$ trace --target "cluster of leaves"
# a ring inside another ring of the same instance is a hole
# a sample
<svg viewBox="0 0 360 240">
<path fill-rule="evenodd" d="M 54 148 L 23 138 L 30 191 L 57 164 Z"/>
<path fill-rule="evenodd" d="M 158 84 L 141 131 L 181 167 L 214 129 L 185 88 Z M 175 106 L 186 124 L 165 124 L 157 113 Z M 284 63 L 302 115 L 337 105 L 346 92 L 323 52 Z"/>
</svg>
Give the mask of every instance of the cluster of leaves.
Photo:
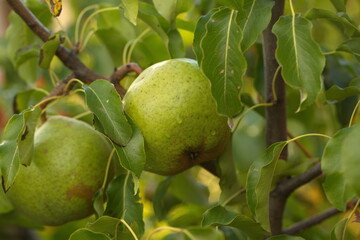
<svg viewBox="0 0 360 240">
<path fill-rule="evenodd" d="M 94 124 L 97 129 L 106 135 L 113 144 L 116 158 L 124 171 L 111 181 L 106 190 L 101 189 L 94 198 L 96 220 L 90 219 L 86 226 L 75 231 L 69 239 L 127 239 L 156 236 L 166 231 L 165 239 L 261 239 L 270 232 L 269 213 L 269 195 L 279 178 L 299 174 L 314 162 L 295 152 L 286 163 L 278 158 L 286 145 L 301 138 L 276 143 L 265 150 L 262 133 L 264 113 L 260 110 L 245 116 L 243 110 L 263 103 L 263 67 L 261 33 L 269 23 L 274 0 L 229 0 L 207 1 L 180 0 L 126 1 L 94 1 L 76 1 L 71 8 L 78 18 L 68 29 L 55 35 L 43 45 L 14 12 L 10 17 L 11 24 L 7 33 L 8 55 L 16 70 L 17 76 L 33 88 L 45 76 L 44 90 L 32 89 L 17 93 L 14 101 L 16 114 L 12 116 L 3 132 L 0 147 L 0 168 L 4 190 L 8 189 L 16 179 L 16 174 L 20 164 L 30 165 L 34 134 L 40 114 L 41 99 L 48 94 L 45 90 L 51 90 L 56 79 L 54 72 L 62 79 L 69 73 L 54 57 L 55 50 L 61 43 L 80 52 L 80 57 L 92 69 L 105 75 L 110 73 L 114 67 L 134 61 L 145 67 L 165 59 L 180 57 L 196 58 L 203 72 L 212 81 L 212 92 L 218 107 L 218 112 L 229 117 L 235 124 L 232 144 L 218 161 L 220 172 L 219 192 L 214 200 L 209 201 L 209 196 L 217 184 L 207 186 L 201 176 L 206 174 L 198 168 L 166 179 L 142 173 L 145 161 L 144 140 L 139 130 L 122 111 L 121 101 L 113 86 L 107 80 L 98 80 L 88 85 L 80 83 L 70 95 L 84 100 L 79 110 L 67 112 L 72 116 L 88 115 L 84 120 Z M 320 133 L 305 136 L 324 136 L 330 139 L 322 151 L 324 142 L 317 143 L 305 137 L 304 143 L 320 157 L 325 178 L 322 183 L 324 193 L 330 204 L 322 203 L 321 207 L 331 205 L 346 211 L 347 203 L 360 195 L 360 186 L 357 180 L 359 154 L 360 125 L 356 124 L 360 87 L 359 41 L 360 33 L 356 23 L 346 11 L 344 1 L 320 1 L 326 8 L 315 8 L 309 3 L 289 3 L 284 15 L 275 24 L 272 30 L 277 39 L 276 58 L 280 66 L 276 74 L 281 74 L 288 87 L 289 130 L 300 134 L 316 130 Z M 47 26 L 51 26 L 52 18 L 47 6 L 34 0 L 27 0 L 27 7 Z M 353 235 L 346 230 L 354 213 L 338 222 L 331 233 L 331 239 L 353 239 Z M 8 214 L 14 209 L 0 190 L 0 213 Z M 315 31 L 325 27 L 332 29 L 325 33 L 338 36 L 339 41 L 334 43 Z M 294 209 L 288 218 L 288 224 L 296 222 L 300 215 Z M 46 109 L 49 115 L 54 107 L 56 115 L 62 112 L 55 105 Z M 277 236 L 270 239 L 302 239 L 301 237 Z M 152 202 L 154 210 L 146 216 L 147 204 Z M 310 235 L 326 238 L 320 229 Z M 158 220 L 164 221 L 168 226 L 158 227 Z M 29 227 L 29 222 L 22 220 L 17 223 Z M 190 35 L 194 40 L 192 45 L 185 40 Z M 290 203 L 301 205 L 299 200 L 289 199 Z M 107 205 L 103 206 L 103 199 L 107 199 Z M 156 183 L 156 192 L 151 183 Z"/>
</svg>

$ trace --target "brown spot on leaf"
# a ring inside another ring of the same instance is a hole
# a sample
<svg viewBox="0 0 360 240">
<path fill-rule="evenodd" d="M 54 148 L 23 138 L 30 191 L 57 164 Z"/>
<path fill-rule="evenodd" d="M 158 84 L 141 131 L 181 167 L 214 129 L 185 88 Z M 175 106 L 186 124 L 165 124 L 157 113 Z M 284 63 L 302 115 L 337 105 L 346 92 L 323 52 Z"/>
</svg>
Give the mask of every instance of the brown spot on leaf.
<svg viewBox="0 0 360 240">
<path fill-rule="evenodd" d="M 80 183 L 77 184 L 68 189 L 67 193 L 67 198 L 70 200 L 74 198 L 81 198 L 83 199 L 90 204 L 95 193 L 95 191 L 91 187 L 80 182 Z"/>
<path fill-rule="evenodd" d="M 29 132 L 28 128 L 26 125 L 25 130 L 21 137 L 21 141 L 24 141 Z"/>
</svg>

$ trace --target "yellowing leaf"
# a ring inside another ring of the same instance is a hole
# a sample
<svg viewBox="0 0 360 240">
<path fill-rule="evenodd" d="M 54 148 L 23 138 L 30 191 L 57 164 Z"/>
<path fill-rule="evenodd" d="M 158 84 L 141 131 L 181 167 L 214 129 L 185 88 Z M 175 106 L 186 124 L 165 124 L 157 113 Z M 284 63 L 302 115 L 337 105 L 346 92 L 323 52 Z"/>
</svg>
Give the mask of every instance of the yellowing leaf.
<svg viewBox="0 0 360 240">
<path fill-rule="evenodd" d="M 47 5 L 48 4 L 50 11 L 55 17 L 59 16 L 62 10 L 62 0 L 46 0 Z"/>
</svg>

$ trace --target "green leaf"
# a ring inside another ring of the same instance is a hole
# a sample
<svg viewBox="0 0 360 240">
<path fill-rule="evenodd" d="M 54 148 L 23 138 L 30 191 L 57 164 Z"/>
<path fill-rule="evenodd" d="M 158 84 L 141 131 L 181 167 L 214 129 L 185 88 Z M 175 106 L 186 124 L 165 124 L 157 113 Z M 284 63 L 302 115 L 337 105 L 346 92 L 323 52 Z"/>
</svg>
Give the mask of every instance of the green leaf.
<svg viewBox="0 0 360 240">
<path fill-rule="evenodd" d="M 27 47 L 20 48 L 16 53 L 14 60 L 14 64 L 16 68 L 19 68 L 22 64 L 26 63 L 29 59 L 34 59 L 32 58 L 38 59 L 39 55 L 39 49 L 35 46 L 25 46 Z"/>
<path fill-rule="evenodd" d="M 20 162 L 20 156 L 19 152 L 18 141 L 24 131 L 25 126 L 23 114 L 16 114 L 11 117 L 8 122 L 4 130 L 3 135 L 3 140 L 0 145 L 0 168 L 2 176 L 2 180 L 3 186 L 5 191 L 7 191 L 14 181 L 18 171 Z"/>
<path fill-rule="evenodd" d="M 140 5 L 139 10 L 139 17 L 142 21 L 148 25 L 160 36 L 168 50 L 172 58 L 180 58 L 185 56 L 185 51 L 182 39 L 181 39 L 177 29 L 171 24 L 161 15 L 157 12 L 155 8 L 149 4 L 143 2 L 139 2 Z"/>
<path fill-rule="evenodd" d="M 350 131 L 342 143 L 341 155 L 341 159 L 343 170 L 345 174 L 345 179 L 348 184 L 353 188 L 358 196 L 360 196 L 360 192 L 359 175 L 359 171 L 357 167 L 360 165 L 360 150 L 359 146 L 360 140 L 360 122 L 352 127 Z"/>
<path fill-rule="evenodd" d="M 194 1 L 192 0 L 177 0 L 176 8 L 176 12 L 177 14 L 181 13 L 186 12 L 192 9 L 194 5 Z"/>
<path fill-rule="evenodd" d="M 230 8 L 237 10 L 241 10 L 243 9 L 244 1 L 247 1 L 245 0 L 218 0 L 216 1 L 223 5 Z"/>
<path fill-rule="evenodd" d="M 41 111 L 40 107 L 37 107 L 32 109 L 28 111 L 25 110 L 23 113 L 24 117 L 24 131 L 19 140 L 18 138 L 18 143 L 20 162 L 22 164 L 28 166 L 31 164 L 32 157 L 34 149 L 34 137 L 36 128 L 41 115 Z"/>
<path fill-rule="evenodd" d="M 243 55 L 240 44 L 243 36 L 241 27 L 238 23 L 240 16 L 237 11 L 226 8 L 219 8 L 213 10 L 206 15 L 200 18 L 197 24 L 194 37 L 194 50 L 196 54 L 198 62 L 203 72 L 210 80 L 212 93 L 217 103 L 218 113 L 232 117 L 241 112 L 243 108 L 239 95 L 242 85 L 242 79 L 246 69 L 246 61 Z"/>
<path fill-rule="evenodd" d="M 139 1 L 137 0 L 121 0 L 121 4 L 124 9 L 125 14 L 124 14 L 127 19 L 134 25 L 138 24 L 137 23 L 137 19 L 139 7 Z"/>
<path fill-rule="evenodd" d="M 354 32 L 359 32 L 358 28 L 356 26 L 350 19 L 347 15 L 343 14 L 335 13 L 331 11 L 323 9 L 311 8 L 305 15 L 306 19 L 313 20 L 318 19 L 320 18 L 335 22 L 340 23 L 342 28 L 347 35 L 350 36 L 354 34 Z"/>
<path fill-rule="evenodd" d="M 360 62 L 360 39 L 359 37 L 357 38 L 352 38 L 342 43 L 337 49 L 337 51 L 342 51 L 347 52 L 353 54 Z"/>
<path fill-rule="evenodd" d="M 41 99 L 42 99 L 49 94 L 44 90 L 42 89 L 29 89 L 24 91 L 18 92 L 15 96 L 13 103 L 13 109 L 15 113 L 19 113 L 24 110 L 31 106 L 33 106 L 38 103 L 39 103 Z"/>
<path fill-rule="evenodd" d="M 244 3 L 242 11 L 239 11 L 240 16 L 240 25 L 243 32 L 243 38 L 241 44 L 242 50 L 245 51 L 256 41 L 259 36 L 267 26 L 271 18 L 271 11 L 275 1 L 269 0 L 244 0 Z"/>
<path fill-rule="evenodd" d="M 122 110 L 122 105 L 120 97 L 111 83 L 105 80 L 97 80 L 89 85 L 82 85 L 85 91 L 86 99 L 87 104 L 89 108 L 97 117 L 100 121 L 104 129 L 105 134 L 114 142 L 118 145 L 126 145 L 129 141 L 133 133 L 130 125 Z"/>
<path fill-rule="evenodd" d="M 296 236 L 284 235 L 280 235 L 276 236 L 268 238 L 268 240 L 305 240 L 304 238 Z"/>
<path fill-rule="evenodd" d="M 190 203 L 198 205 L 207 205 L 208 203 L 209 192 L 208 188 L 194 178 L 190 171 L 186 171 L 176 175 L 172 177 L 171 185 L 170 190 L 173 194 L 175 196 L 182 201 L 186 203 Z"/>
<path fill-rule="evenodd" d="M 34 137 L 35 129 L 41 113 L 41 109 L 37 108 L 29 108 L 18 114 L 13 115 L 8 122 L 3 132 L 3 136 L 2 141 L 0 144 L 0 168 L 2 176 L 3 185 L 5 192 L 9 189 L 15 180 L 20 164 L 30 165 L 34 146 Z"/>
<path fill-rule="evenodd" d="M 348 218 L 345 218 L 343 219 L 337 223 L 331 233 L 331 240 L 338 240 L 342 239 L 343 234 L 346 229 L 346 223 L 348 220 Z"/>
<path fill-rule="evenodd" d="M 273 31 L 277 38 L 278 45 L 276 51 L 276 57 L 282 69 L 282 74 L 285 81 L 291 87 L 300 91 L 301 99 L 298 111 L 303 109 L 314 103 L 315 100 L 321 89 L 321 74 L 325 65 L 325 59 L 318 45 L 312 38 L 312 25 L 310 21 L 298 15 L 294 16 L 283 16 L 274 24 Z"/>
<path fill-rule="evenodd" d="M 326 177 L 323 183 L 324 190 L 328 200 L 337 208 L 345 212 L 347 202 L 351 200 L 355 195 L 354 189 L 348 181 L 348 174 L 345 169 L 346 159 L 349 155 L 344 152 L 344 144 L 346 140 L 349 136 L 352 131 L 355 127 L 340 129 L 328 142 L 325 147 L 322 158 L 321 166 L 324 173 Z M 352 145 L 353 148 L 358 149 L 357 145 Z M 355 166 L 347 166 L 353 168 Z M 359 127 L 356 128 L 360 129 Z"/>
<path fill-rule="evenodd" d="M 165 196 L 170 186 L 171 180 L 173 178 L 169 177 L 167 178 L 161 182 L 159 184 L 155 192 L 153 199 L 153 205 L 155 216 L 156 216 L 158 220 L 162 220 L 165 216 L 166 214 L 165 210 L 164 205 Z"/>
<path fill-rule="evenodd" d="M 141 203 L 139 203 L 140 199 L 138 195 L 135 191 L 134 180 L 131 174 L 122 174 L 110 182 L 106 192 L 108 201 L 104 214 L 110 216 L 122 219 L 129 225 L 139 238 L 143 235 L 144 231 L 143 212 L 143 207 Z"/>
<path fill-rule="evenodd" d="M 23 49 L 28 49 L 39 44 L 41 44 L 41 40 L 33 33 L 27 25 L 16 13 L 12 12 L 9 17 L 10 23 L 11 23 L 8 29 L 7 28 L 6 36 L 8 44 L 7 49 L 8 55 L 12 62 L 18 69 L 20 77 L 27 82 L 31 84 L 38 79 L 38 59 L 34 57 L 39 55 L 34 51 L 23 51 Z M 48 9 L 46 5 L 41 2 L 37 1 L 26 1 L 25 3 L 34 15 L 46 26 L 51 23 L 52 16 Z M 21 56 L 22 54 L 27 56 Z"/>
<path fill-rule="evenodd" d="M 240 230 L 254 240 L 263 239 L 266 233 L 259 224 L 255 222 L 251 219 L 245 216 L 228 210 L 223 206 L 219 205 L 211 208 L 206 211 L 203 216 L 202 225 L 205 226 L 230 226 L 236 228 Z"/>
<path fill-rule="evenodd" d="M 35 44 L 40 42 L 40 40 L 34 35 L 26 24 L 16 13 L 12 12 L 9 17 L 10 25 L 6 33 L 6 37 L 9 43 L 9 45 L 7 49 L 8 50 L 8 54 L 11 60 L 12 60 L 14 64 L 15 58 L 19 50 L 20 49 L 31 46 L 35 45 Z"/>
<path fill-rule="evenodd" d="M 89 230 L 90 230 L 97 233 L 102 233 L 107 235 L 113 237 L 115 236 L 117 231 L 118 231 L 118 227 L 121 220 L 120 219 L 107 216 L 102 216 L 95 221 L 87 224 L 86 228 Z"/>
<path fill-rule="evenodd" d="M 48 69 L 50 66 L 52 60 L 55 55 L 56 51 L 62 42 L 60 34 L 56 34 L 48 39 L 43 45 L 40 50 L 39 66 L 44 69 Z"/>
<path fill-rule="evenodd" d="M 222 232 L 222 231 L 212 228 L 190 227 L 192 228 L 188 228 L 187 231 L 197 240 L 225 240 L 225 238 Z"/>
<path fill-rule="evenodd" d="M 77 230 L 70 235 L 69 240 L 111 240 L 111 238 L 105 234 L 101 233 L 97 233 L 87 229 L 83 228 Z"/>
<path fill-rule="evenodd" d="M 337 11 L 342 12 L 346 12 L 345 3 L 346 5 L 347 0 L 330 0 L 333 5 L 336 9 Z"/>
<path fill-rule="evenodd" d="M 229 211 L 224 207 L 220 205 L 217 205 L 209 209 L 204 213 L 202 222 L 201 224 L 206 227 L 214 225 L 229 225 L 239 214 Z"/>
<path fill-rule="evenodd" d="M 39 79 L 40 75 L 38 64 L 38 59 L 36 58 L 29 58 L 29 59 L 17 68 L 18 69 L 18 73 L 21 78 L 22 79 L 27 83 L 30 85 L 34 85 L 35 82 Z"/>
<path fill-rule="evenodd" d="M 8 199 L 6 195 L 3 190 L 3 189 L 0 188 L 0 214 L 8 213 L 9 212 L 13 210 L 14 208 L 12 204 Z"/>
<path fill-rule="evenodd" d="M 103 216 L 104 210 L 105 212 L 104 206 L 105 198 L 104 194 L 104 190 L 101 188 L 96 192 L 94 197 L 93 198 L 92 202 L 96 217 L 100 217 Z"/>
<path fill-rule="evenodd" d="M 144 142 L 144 138 L 139 128 L 132 123 L 133 136 L 125 147 L 123 147 L 113 144 L 116 150 L 116 152 L 120 161 L 121 166 L 128 170 L 132 172 L 139 178 L 144 167 L 146 160 L 145 147 Z"/>
<path fill-rule="evenodd" d="M 157 11 L 169 22 L 173 22 L 176 16 L 176 9 L 177 1 L 179 0 L 169 0 L 165 1 L 161 0 L 153 0 L 154 5 Z"/>
<path fill-rule="evenodd" d="M 247 184 L 247 201 L 250 209 L 255 215 L 256 219 L 261 225 L 265 230 L 270 231 L 269 216 L 269 197 L 276 168 L 280 155 L 287 143 L 286 140 L 282 142 L 278 142 L 273 144 L 267 148 L 266 152 L 262 158 L 257 160 L 252 164 L 248 173 Z"/>
<path fill-rule="evenodd" d="M 325 95 L 326 93 L 326 99 L 331 102 L 337 101 L 338 102 L 343 100 L 351 96 L 355 96 L 360 94 L 360 87 L 358 86 L 351 86 L 344 88 L 342 88 L 336 85 L 333 85 L 332 87 L 327 90 L 326 89 Z"/>
<path fill-rule="evenodd" d="M 233 155 L 233 146 L 232 144 L 228 144 L 225 149 L 223 153 L 222 153 L 217 161 L 218 162 L 218 166 L 220 170 L 220 180 L 219 185 L 221 189 L 220 202 L 224 202 L 231 198 L 236 194 L 242 189 L 242 185 L 241 187 L 238 180 L 238 175 L 236 171 L 235 163 Z"/>
</svg>

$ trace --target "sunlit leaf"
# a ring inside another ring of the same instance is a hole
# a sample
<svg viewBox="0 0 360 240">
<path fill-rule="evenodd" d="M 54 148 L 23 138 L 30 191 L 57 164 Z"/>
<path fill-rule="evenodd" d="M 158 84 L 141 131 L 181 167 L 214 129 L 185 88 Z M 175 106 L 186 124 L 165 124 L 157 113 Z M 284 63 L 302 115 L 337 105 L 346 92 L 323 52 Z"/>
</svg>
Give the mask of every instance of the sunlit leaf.
<svg viewBox="0 0 360 240">
<path fill-rule="evenodd" d="M 358 125 L 357 127 L 345 128 L 338 131 L 326 145 L 322 158 L 322 169 L 326 177 L 323 186 L 328 200 L 337 208 L 341 210 L 346 210 L 346 205 L 355 195 L 355 190 L 349 180 L 350 178 L 354 183 L 358 176 L 354 178 L 354 170 L 350 170 L 349 174 L 345 169 L 351 168 L 355 170 L 354 165 L 351 165 L 353 160 L 347 159 L 357 152 L 353 151 L 359 151 L 358 144 L 354 144 L 353 140 L 350 136 L 354 129 L 360 129 Z M 345 149 L 350 148 L 350 152 L 345 154 Z M 359 159 L 357 156 L 354 161 Z M 360 138 L 356 139 L 358 143 Z M 356 134 L 352 136 L 356 138 Z M 351 150 L 352 147 L 356 150 Z M 346 146 L 346 145 L 351 144 L 353 145 Z"/>
<path fill-rule="evenodd" d="M 43 45 L 40 50 L 39 66 L 44 69 L 48 69 L 50 66 L 52 60 L 55 55 L 56 51 L 62 42 L 60 34 L 56 34 L 56 35 L 49 38 Z"/>
<path fill-rule="evenodd" d="M 212 94 L 217 102 L 218 112 L 225 115 L 232 117 L 241 112 L 243 108 L 239 95 L 242 85 L 242 79 L 246 69 L 246 62 L 241 49 L 241 41 L 243 36 L 241 28 L 238 22 L 240 16 L 237 11 L 226 8 L 218 8 L 213 10 L 199 20 L 195 31 L 194 42 L 194 50 L 196 54 L 198 62 L 202 70 L 211 82 L 211 86 Z"/>
<path fill-rule="evenodd" d="M 129 141 L 132 136 L 132 129 L 124 114 L 122 110 L 122 104 L 120 98 L 113 85 L 109 82 L 105 80 L 97 80 L 89 85 L 82 85 L 85 91 L 86 99 L 87 104 L 89 108 L 97 117 L 100 121 L 104 129 L 106 135 L 114 142 L 118 145 L 126 145 Z"/>
<path fill-rule="evenodd" d="M 165 1 L 161 0 L 153 0 L 154 5 L 156 9 L 168 22 L 172 22 L 174 20 L 176 16 L 176 11 L 175 13 L 177 2 L 179 0 L 169 0 Z"/>
<path fill-rule="evenodd" d="M 138 14 L 139 4 L 138 0 L 121 0 L 121 3 L 124 9 L 125 15 L 125 16 L 132 24 L 136 25 L 137 23 L 137 18 Z"/>
<path fill-rule="evenodd" d="M 240 25 L 243 32 L 243 38 L 241 44 L 242 50 L 245 51 L 254 43 L 262 32 L 267 26 L 270 20 L 271 16 L 271 10 L 275 2 L 271 0 L 244 0 L 244 3 L 242 11 L 239 11 L 240 16 Z"/>
<path fill-rule="evenodd" d="M 282 74 L 286 83 L 293 88 L 299 90 L 301 96 L 299 110 L 302 110 L 312 104 L 313 104 L 321 89 L 321 74 L 325 65 L 325 59 L 318 45 L 312 38 L 312 26 L 311 22 L 300 15 L 294 16 L 282 16 L 276 23 L 273 28 L 273 31 L 277 38 L 278 45 L 276 51 L 276 57 L 282 69 Z"/>
<path fill-rule="evenodd" d="M 262 158 L 255 160 L 250 168 L 248 173 L 247 184 L 247 201 L 250 209 L 255 215 L 256 219 L 261 225 L 264 229 L 268 231 L 270 230 L 269 217 L 269 198 L 272 185 L 272 182 L 280 155 L 287 143 L 286 141 L 282 142 L 278 142 L 271 145 L 266 151 Z"/>
<path fill-rule="evenodd" d="M 170 54 L 172 58 L 180 58 L 185 56 L 185 52 L 183 43 L 177 29 L 175 29 L 173 25 L 168 22 L 162 15 L 160 15 L 152 5 L 143 2 L 139 2 L 140 5 L 139 10 L 139 18 L 152 28 L 162 39 Z"/>
<path fill-rule="evenodd" d="M 131 174 L 122 174 L 110 182 L 106 192 L 108 201 L 104 214 L 113 217 L 117 218 L 122 219 L 129 225 L 139 238 L 143 235 L 144 231 L 143 212 L 143 206 L 140 202 L 139 203 L 140 199 L 134 188 L 134 180 Z"/>
</svg>

